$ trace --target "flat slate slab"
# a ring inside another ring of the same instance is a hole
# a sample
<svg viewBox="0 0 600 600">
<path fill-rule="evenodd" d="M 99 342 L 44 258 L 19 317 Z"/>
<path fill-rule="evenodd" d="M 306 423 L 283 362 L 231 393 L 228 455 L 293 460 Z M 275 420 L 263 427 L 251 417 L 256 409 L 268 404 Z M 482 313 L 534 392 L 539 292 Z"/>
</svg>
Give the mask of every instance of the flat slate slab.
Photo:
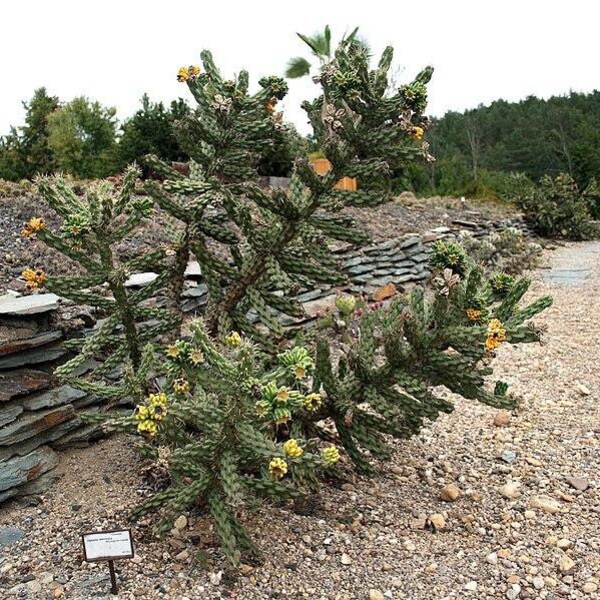
<svg viewBox="0 0 600 600">
<path fill-rule="evenodd" d="M 55 310 L 58 308 L 59 296 L 51 293 L 46 294 L 39 294 L 27 296 L 13 297 L 5 295 L 0 300 L 0 314 L 11 315 L 32 315 Z"/>
<path fill-rule="evenodd" d="M 74 400 L 78 400 L 87 395 L 81 390 L 76 389 L 68 385 L 64 385 L 38 395 L 29 396 L 20 403 L 27 410 L 38 410 L 44 408 L 48 408 L 70 403 Z"/>
<path fill-rule="evenodd" d="M 14 341 L 10 341 L 3 343 L 0 339 L 0 356 L 3 356 L 20 352 L 45 345 L 56 341 L 62 337 L 62 332 L 58 331 L 50 331 L 28 338 Z"/>
<path fill-rule="evenodd" d="M 43 446 L 24 456 L 12 458 L 2 463 L 0 470 L 0 492 L 11 489 L 34 480 L 44 473 L 56 467 L 58 463 L 58 458 L 55 452 L 47 446 Z"/>
<path fill-rule="evenodd" d="M 52 381 L 52 375 L 41 371 L 29 369 L 19 369 L 12 371 L 8 371 L 0 373 L 0 402 L 5 402 L 17 397 L 23 395 L 48 388 Z"/>
<path fill-rule="evenodd" d="M 16 420 L 0 429 L 0 446 L 6 446 L 18 443 L 56 426 L 74 417 L 74 410 L 72 405 L 66 405 L 45 411 L 25 412 Z"/>
<path fill-rule="evenodd" d="M 8 404 L 3 404 L 0 410 L 0 427 L 5 425 L 13 421 L 22 413 L 24 409 L 20 404 L 14 403 Z"/>
<path fill-rule="evenodd" d="M 66 354 L 67 350 L 60 345 L 60 344 L 47 347 L 37 348 L 12 355 L 5 356 L 4 358 L 0 358 L 0 370 L 8 369 L 12 369 L 25 366 L 35 365 L 57 360 Z"/>
<path fill-rule="evenodd" d="M 150 284 L 158 278 L 158 274 L 153 272 L 147 272 L 145 273 L 135 273 L 129 277 L 126 281 L 124 285 L 127 287 L 143 287 Z"/>
</svg>

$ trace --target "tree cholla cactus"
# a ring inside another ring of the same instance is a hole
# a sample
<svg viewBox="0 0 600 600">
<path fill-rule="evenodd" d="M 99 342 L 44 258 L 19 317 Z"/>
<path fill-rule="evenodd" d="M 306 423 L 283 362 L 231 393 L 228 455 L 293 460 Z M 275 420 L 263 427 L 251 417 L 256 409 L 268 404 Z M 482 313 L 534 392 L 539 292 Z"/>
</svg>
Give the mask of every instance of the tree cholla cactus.
<svg viewBox="0 0 600 600">
<path fill-rule="evenodd" d="M 37 238 L 79 264 L 85 271 L 85 275 L 48 277 L 40 270 L 26 269 L 23 274 L 30 288 L 34 289 L 43 284 L 50 290 L 73 301 L 100 309 L 106 318 L 89 337 L 70 340 L 64 345 L 78 351 L 77 355 L 56 370 L 56 374 L 74 386 L 102 397 L 123 397 L 130 386 L 104 384 L 104 376 L 126 364 L 130 373 L 137 372 L 139 379 L 143 346 L 174 326 L 178 320 L 163 311 L 146 305 L 145 301 L 153 297 L 171 276 L 164 250 L 160 248 L 122 262 L 116 249 L 151 211 L 152 202 L 149 198 L 135 196 L 134 190 L 138 172 L 133 166 L 125 174 L 120 189 L 116 189 L 109 182 L 100 182 L 88 186 L 83 195 L 78 195 L 69 182 L 60 176 L 40 178 L 36 184 L 46 203 L 61 217 L 60 231 L 50 231 L 42 219 L 34 217 L 23 228 L 22 235 Z M 139 291 L 131 291 L 124 284 L 133 272 L 151 269 L 159 273 L 157 279 Z M 86 362 L 93 359 L 101 361 L 89 378 L 74 377 L 74 372 Z M 140 378 L 136 383 L 146 385 Z"/>
<path fill-rule="evenodd" d="M 365 234 L 352 226 L 351 219 L 337 215 L 344 206 L 373 206 L 389 199 L 389 177 L 425 151 L 418 141 L 425 126 L 426 83 L 432 71 L 423 71 L 413 83 L 389 97 L 386 93 L 392 49 L 386 49 L 377 69 L 369 71 L 369 56 L 363 48 L 344 41 L 337 49 L 334 59 L 323 67 L 320 79 L 324 95 L 304 105 L 315 131 L 315 139 L 333 167 L 325 176 L 316 175 L 307 158 L 297 159 L 290 189 L 265 191 L 252 182 L 261 152 L 280 135 L 286 135 L 274 106 L 287 93 L 287 84 L 277 76 L 260 79 L 261 90 L 251 96 L 248 92 L 248 74 L 242 71 L 236 80 L 223 80 L 207 51 L 202 53 L 203 69 L 185 80 L 199 107 L 177 124 L 176 132 L 182 146 L 193 160 L 190 176 L 184 176 L 152 156 L 148 163 L 165 178 L 161 185 L 152 182 L 147 190 L 166 211 L 186 224 L 178 245 L 182 274 L 190 251 L 195 254 L 210 292 L 206 323 L 210 332 L 237 330 L 274 351 L 273 337 L 282 337 L 279 315 L 301 315 L 301 307 L 282 292 L 316 283 L 339 284 L 346 280 L 328 249 L 327 242 L 334 239 L 355 243 L 367 241 Z M 358 177 L 362 187 L 357 193 L 334 189 L 342 176 Z M 220 245 L 226 259 L 213 250 Z M 255 313 L 260 325 L 248 318 Z"/>
<path fill-rule="evenodd" d="M 340 456 L 338 448 L 303 438 L 299 424 L 301 415 L 310 415 L 322 405 L 319 393 L 311 392 L 313 363 L 304 347 L 295 347 L 279 354 L 275 368 L 266 368 L 254 344 L 236 333 L 219 342 L 209 336 L 202 321 L 198 320 L 190 325 L 191 341 L 180 340 L 165 349 L 167 382 L 165 392 L 150 395 L 138 405 L 133 416 L 115 420 L 113 424 L 122 428 L 134 428 L 154 441 L 161 448 L 169 448 L 167 464 L 171 479 L 170 486 L 146 500 L 134 513 L 138 515 L 152 509 L 162 509 L 164 518 L 158 526 L 159 531 L 171 530 L 173 518 L 200 498 L 204 499 L 213 518 L 226 555 L 232 564 L 239 564 L 241 551 L 257 554 L 257 550 L 237 518 L 237 513 L 250 496 L 257 495 L 276 500 L 298 498 L 316 487 L 319 473 L 336 463 Z"/>
</svg>

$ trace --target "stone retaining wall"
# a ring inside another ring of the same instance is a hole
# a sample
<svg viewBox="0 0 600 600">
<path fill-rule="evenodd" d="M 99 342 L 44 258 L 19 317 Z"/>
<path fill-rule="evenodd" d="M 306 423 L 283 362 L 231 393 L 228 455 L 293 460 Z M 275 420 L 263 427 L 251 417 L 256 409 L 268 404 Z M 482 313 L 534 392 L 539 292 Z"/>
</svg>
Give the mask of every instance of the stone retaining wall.
<svg viewBox="0 0 600 600">
<path fill-rule="evenodd" d="M 67 352 L 62 346 L 62 341 L 74 333 L 95 324 L 89 312 L 51 294 L 18 297 L 12 293 L 0 297 L 0 502 L 12 497 L 40 492 L 52 482 L 54 469 L 58 463 L 57 450 L 88 444 L 102 434 L 100 426 L 83 424 L 77 414 L 83 409 L 88 412 L 100 409 L 101 401 L 67 385 L 60 385 L 52 376 L 53 369 L 65 359 Z M 429 278 L 428 259 L 430 246 L 436 239 L 453 238 L 465 229 L 477 237 L 509 227 L 526 228 L 520 220 L 495 223 L 455 222 L 453 226 L 434 229 L 423 235 L 410 233 L 358 249 L 345 245 L 338 246 L 334 251 L 348 276 L 346 291 L 371 294 L 386 285 L 393 284 L 399 289 L 422 283 Z M 320 286 L 318 288 L 302 291 L 297 298 L 305 307 L 305 316 L 300 318 L 283 317 L 284 323 L 289 327 L 309 326 L 325 308 L 331 305 L 339 288 Z M 201 312 L 207 300 L 207 291 L 197 263 L 191 262 L 186 272 L 187 283 L 182 298 L 182 307 L 187 313 Z M 143 287 L 157 276 L 152 273 L 140 273 L 132 276 L 127 284 L 132 287 Z"/>
</svg>

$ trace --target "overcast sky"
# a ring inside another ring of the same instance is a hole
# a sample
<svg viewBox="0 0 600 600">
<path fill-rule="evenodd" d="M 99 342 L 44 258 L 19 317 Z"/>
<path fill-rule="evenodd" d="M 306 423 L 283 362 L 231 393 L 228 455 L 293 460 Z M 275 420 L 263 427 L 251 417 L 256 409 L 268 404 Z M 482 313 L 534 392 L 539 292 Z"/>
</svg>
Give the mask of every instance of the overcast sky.
<svg viewBox="0 0 600 600">
<path fill-rule="evenodd" d="M 406 82 L 428 63 L 436 68 L 430 88 L 430 114 L 440 115 L 449 110 L 461 110 L 502 97 L 514 101 L 532 94 L 542 96 L 600 88 L 599 46 L 600 4 L 597 0 L 425 0 L 406 2 L 399 0 L 288 0 L 283 2 L 158 0 L 7 0 L 0 5 L 1 32 L 0 37 L 0 135 L 8 132 L 10 126 L 23 122 L 22 100 L 30 97 L 35 88 L 42 86 L 65 101 L 82 94 L 117 108 L 121 120 L 134 112 L 144 91 L 154 100 L 168 101 L 179 96 L 187 97 L 187 88 L 175 80 L 177 67 L 197 62 L 200 49 L 210 48 L 224 74 L 230 75 L 246 67 L 255 83 L 261 75 L 282 73 L 289 57 L 306 52 L 294 32 L 311 33 L 329 23 L 336 37 L 357 25 L 376 53 L 389 43 L 395 47 L 395 63 L 402 67 L 401 79 Z M 308 79 L 291 83 L 291 91 L 283 106 L 286 116 L 307 132 L 300 101 L 314 94 L 316 86 Z"/>
</svg>

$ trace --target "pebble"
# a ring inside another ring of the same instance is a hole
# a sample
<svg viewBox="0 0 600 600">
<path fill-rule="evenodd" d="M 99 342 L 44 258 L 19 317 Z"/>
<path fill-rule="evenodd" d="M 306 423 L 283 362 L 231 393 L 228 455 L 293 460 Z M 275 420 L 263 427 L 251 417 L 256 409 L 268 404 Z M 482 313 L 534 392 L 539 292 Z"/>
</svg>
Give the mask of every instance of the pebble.
<svg viewBox="0 0 600 600">
<path fill-rule="evenodd" d="M 181 515 L 175 520 L 174 525 L 175 529 L 176 529 L 181 532 L 182 531 L 187 527 L 187 518 L 185 515 Z"/>
<path fill-rule="evenodd" d="M 464 589 L 468 591 L 476 591 L 478 586 L 478 585 L 476 581 L 471 581 L 466 584 L 465 583 Z"/>
<path fill-rule="evenodd" d="M 343 553 L 341 557 L 341 564 L 347 566 L 352 564 L 352 559 L 348 554 L 344 553 Z"/>
<path fill-rule="evenodd" d="M 520 497 L 520 492 L 519 490 L 520 484 L 515 482 L 508 482 L 499 489 L 499 493 L 504 497 L 510 499 L 514 499 Z"/>
<path fill-rule="evenodd" d="M 531 499 L 530 504 L 530 508 L 536 508 L 540 509 L 544 512 L 554 514 L 560 511 L 561 507 L 560 503 L 556 500 L 550 497 L 546 496 L 536 496 Z"/>
<path fill-rule="evenodd" d="M 510 600 L 514 600 L 519 597 L 521 590 L 521 586 L 517 584 L 513 584 L 506 593 L 506 597 Z"/>
<path fill-rule="evenodd" d="M 375 589 L 371 589 L 369 592 L 369 600 L 385 600 L 384 594 L 380 591 Z"/>
<path fill-rule="evenodd" d="M 543 578 L 543 577 L 538 576 L 533 578 L 532 583 L 535 589 L 539 590 L 543 588 L 544 588 L 545 582 Z"/>
<path fill-rule="evenodd" d="M 430 516 L 429 519 L 430 522 L 436 530 L 444 530 L 446 527 L 446 521 L 443 515 L 439 513 L 437 513 Z"/>
<path fill-rule="evenodd" d="M 511 418 L 511 413 L 506 410 L 501 410 L 496 413 L 493 422 L 494 426 L 499 427 L 503 427 L 507 426 L 510 422 Z"/>
<path fill-rule="evenodd" d="M 441 489 L 440 495 L 441 499 L 447 502 L 453 502 L 457 500 L 461 495 L 461 490 L 457 485 L 453 484 L 448 484 Z"/>
<path fill-rule="evenodd" d="M 575 563 L 568 555 L 563 553 L 559 561 L 559 570 L 564 573 L 571 571 L 575 567 Z"/>
<path fill-rule="evenodd" d="M 581 477 L 568 476 L 566 479 L 567 484 L 573 488 L 577 490 L 582 492 L 587 490 L 589 486 L 589 481 L 585 478 Z"/>
<path fill-rule="evenodd" d="M 598 584 L 597 584 L 593 582 L 587 582 L 582 586 L 582 591 L 587 594 L 591 594 L 597 591 L 598 589 Z"/>
<path fill-rule="evenodd" d="M 498 554 L 494 552 L 489 554 L 486 557 L 486 561 L 490 564 L 494 565 L 498 564 Z"/>
</svg>

